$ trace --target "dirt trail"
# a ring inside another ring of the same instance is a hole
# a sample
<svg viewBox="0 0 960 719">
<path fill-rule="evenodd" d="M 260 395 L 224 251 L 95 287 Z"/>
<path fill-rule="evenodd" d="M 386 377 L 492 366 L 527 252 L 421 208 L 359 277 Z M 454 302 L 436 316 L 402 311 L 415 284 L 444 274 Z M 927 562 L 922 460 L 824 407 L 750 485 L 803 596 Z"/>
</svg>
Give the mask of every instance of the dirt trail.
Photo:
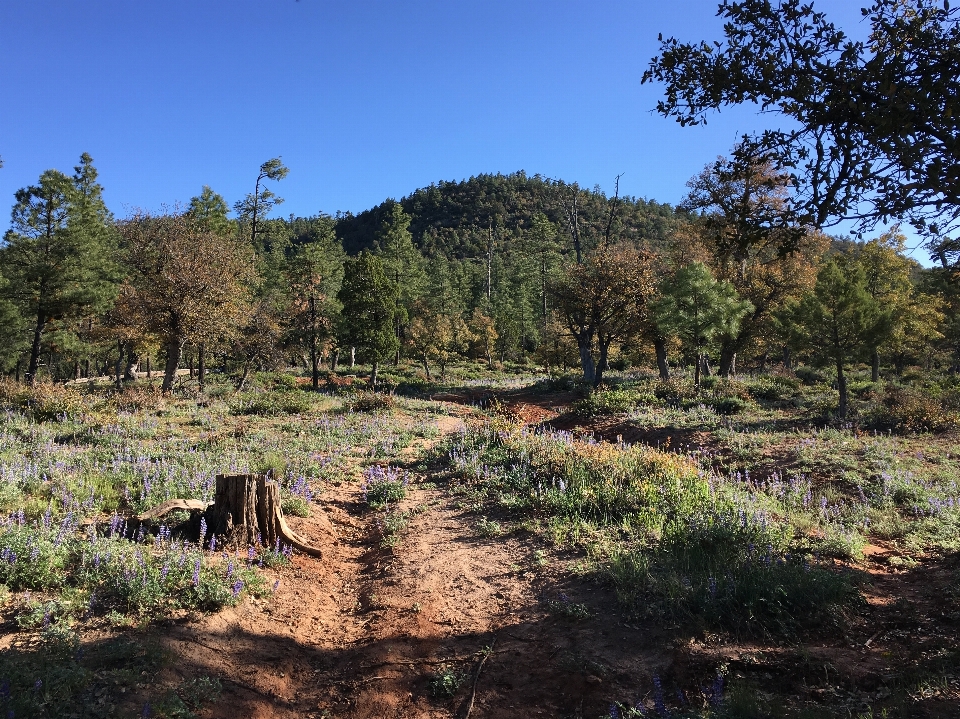
<svg viewBox="0 0 960 719">
<path fill-rule="evenodd" d="M 363 504 L 357 482 L 347 482 L 327 493 L 313 518 L 295 521 L 294 529 L 325 549 L 323 560 L 297 555 L 290 566 L 279 571 L 280 586 L 267 601 L 247 600 L 234 609 L 165 631 L 164 641 L 178 659 L 166 679 L 172 682 L 202 674 L 221 678 L 224 696 L 202 715 L 211 719 L 294 717 L 447 717 L 464 715 L 477 665 L 485 649 L 495 643 L 480 676 L 471 717 L 598 716 L 613 697 L 629 696 L 640 680 L 669 662 L 669 658 L 651 659 L 643 648 L 658 644 L 650 633 L 616 625 L 614 600 L 585 581 L 567 579 L 553 570 L 549 550 L 537 547 L 533 537 L 479 537 L 474 518 L 443 491 L 414 484 L 402 506 L 413 516 L 400 544 L 393 550 L 379 547 L 374 514 Z M 562 593 L 587 606 L 595 618 L 578 622 L 550 615 L 545 601 Z M 435 698 L 430 690 L 431 675 L 445 668 L 466 678 L 453 699 Z M 442 433 L 458 431 L 463 421 L 447 416 L 438 421 Z"/>
</svg>

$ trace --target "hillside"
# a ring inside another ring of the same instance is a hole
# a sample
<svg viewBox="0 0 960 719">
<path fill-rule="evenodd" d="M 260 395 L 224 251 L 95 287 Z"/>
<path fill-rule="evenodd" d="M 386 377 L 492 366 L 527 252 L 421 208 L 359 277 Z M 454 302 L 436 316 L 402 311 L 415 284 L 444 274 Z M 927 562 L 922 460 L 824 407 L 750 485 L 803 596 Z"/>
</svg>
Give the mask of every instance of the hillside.
<svg viewBox="0 0 960 719">
<path fill-rule="evenodd" d="M 451 258 L 476 257 L 485 251 L 490 232 L 508 241 L 529 226 L 534 215 L 541 212 L 563 232 L 568 232 L 568 208 L 576 192 L 581 234 L 588 245 L 604 234 L 613 202 L 598 190 L 586 191 L 573 184 L 549 180 L 538 175 L 530 176 L 521 171 L 513 174 L 481 174 L 460 182 L 444 181 L 416 190 L 399 201 L 412 220 L 410 229 L 415 243 L 428 256 L 442 255 Z M 617 203 L 615 219 L 611 231 L 612 236 L 656 245 L 664 240 L 676 222 L 677 213 L 669 204 L 622 196 Z M 338 218 L 336 233 L 349 255 L 372 247 L 385 210 L 395 200 L 387 200 L 379 205 L 356 215 L 346 214 Z"/>
</svg>

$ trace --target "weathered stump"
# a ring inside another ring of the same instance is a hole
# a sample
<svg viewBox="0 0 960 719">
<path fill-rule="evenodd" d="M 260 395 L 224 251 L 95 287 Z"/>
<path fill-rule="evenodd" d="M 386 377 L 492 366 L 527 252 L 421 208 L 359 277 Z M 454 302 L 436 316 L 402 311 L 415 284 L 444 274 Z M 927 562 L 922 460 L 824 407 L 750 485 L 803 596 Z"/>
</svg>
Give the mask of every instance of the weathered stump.
<svg viewBox="0 0 960 719">
<path fill-rule="evenodd" d="M 265 476 L 248 475 L 220 475 L 216 477 L 214 503 L 209 506 L 197 500 L 173 499 L 145 512 L 140 516 L 141 520 L 156 519 L 175 509 L 205 510 L 209 531 L 222 539 L 224 543 L 245 546 L 264 545 L 271 548 L 277 546 L 278 541 L 313 556 L 322 557 L 322 550 L 311 545 L 291 529 L 284 519 L 281 506 L 279 485 Z"/>
<path fill-rule="evenodd" d="M 246 475 L 218 475 L 216 479 L 214 504 L 209 511 L 209 526 L 214 535 L 222 537 L 226 542 L 244 546 L 259 544 L 264 533 L 259 524 L 257 509 L 257 477 L 251 474 Z"/>
</svg>

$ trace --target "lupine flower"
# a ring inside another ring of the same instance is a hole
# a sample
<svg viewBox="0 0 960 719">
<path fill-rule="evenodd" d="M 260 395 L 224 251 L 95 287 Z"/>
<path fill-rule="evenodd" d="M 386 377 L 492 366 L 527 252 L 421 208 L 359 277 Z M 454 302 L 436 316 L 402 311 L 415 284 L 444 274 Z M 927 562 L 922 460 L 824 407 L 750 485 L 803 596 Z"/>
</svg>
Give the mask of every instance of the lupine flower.
<svg viewBox="0 0 960 719">
<path fill-rule="evenodd" d="M 238 579 L 233 585 L 232 590 L 233 597 L 237 597 L 240 593 L 244 585 L 242 580 Z"/>
<path fill-rule="evenodd" d="M 193 586 L 198 586 L 199 584 L 200 576 L 201 560 L 198 558 L 196 561 L 192 579 Z"/>
</svg>

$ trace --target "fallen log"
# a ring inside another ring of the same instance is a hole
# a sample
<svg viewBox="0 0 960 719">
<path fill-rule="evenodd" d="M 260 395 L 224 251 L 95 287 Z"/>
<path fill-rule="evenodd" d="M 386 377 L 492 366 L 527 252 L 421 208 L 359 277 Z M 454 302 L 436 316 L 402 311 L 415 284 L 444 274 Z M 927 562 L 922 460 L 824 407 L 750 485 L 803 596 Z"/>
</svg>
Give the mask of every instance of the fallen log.
<svg viewBox="0 0 960 719">
<path fill-rule="evenodd" d="M 175 510 L 200 511 L 206 510 L 209 504 L 201 500 L 191 499 L 172 499 L 164 502 L 157 506 L 145 511 L 138 516 L 139 521 L 144 521 L 157 519 Z"/>
</svg>

